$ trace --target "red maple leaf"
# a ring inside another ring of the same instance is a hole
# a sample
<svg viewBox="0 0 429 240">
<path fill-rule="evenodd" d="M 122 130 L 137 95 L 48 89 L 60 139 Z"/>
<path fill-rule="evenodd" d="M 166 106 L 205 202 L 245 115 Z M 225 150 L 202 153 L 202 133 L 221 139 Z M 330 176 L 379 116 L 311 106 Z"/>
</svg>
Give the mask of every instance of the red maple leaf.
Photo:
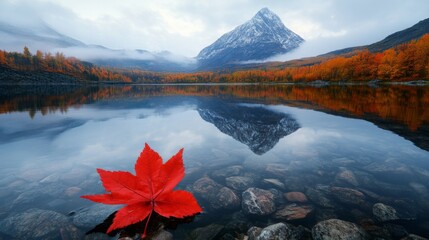
<svg viewBox="0 0 429 240">
<path fill-rule="evenodd" d="M 203 211 L 192 194 L 192 193 L 182 190 L 173 190 L 176 185 L 181 181 L 185 174 L 182 156 L 183 148 L 164 164 L 159 154 L 150 148 L 146 143 L 144 148 L 136 162 L 135 167 L 136 176 L 129 172 L 121 171 L 108 171 L 101 169 L 97 169 L 104 187 L 108 193 L 104 194 L 90 195 L 80 196 L 95 202 L 107 204 L 124 204 L 127 205 L 117 211 L 112 223 L 107 231 L 107 233 L 119 228 L 123 228 L 130 225 L 147 219 L 146 226 L 144 230 L 143 237 L 146 235 L 146 230 L 151 216 L 154 211 L 160 215 L 168 218 L 170 217 L 181 218 L 194 215 Z"/>
</svg>

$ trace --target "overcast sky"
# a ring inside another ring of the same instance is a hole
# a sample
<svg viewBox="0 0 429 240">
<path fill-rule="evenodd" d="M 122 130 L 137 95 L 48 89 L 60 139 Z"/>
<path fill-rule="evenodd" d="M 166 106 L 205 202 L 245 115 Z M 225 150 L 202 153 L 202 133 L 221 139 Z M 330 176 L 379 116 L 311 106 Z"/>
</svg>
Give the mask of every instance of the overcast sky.
<svg viewBox="0 0 429 240">
<path fill-rule="evenodd" d="M 153 51 L 165 50 L 190 57 L 196 56 L 200 50 L 213 42 L 223 34 L 250 19 L 263 7 L 267 7 L 277 14 L 286 26 L 309 42 L 309 46 L 322 53 L 331 50 L 375 42 L 394 32 L 411 26 L 419 21 L 429 17 L 429 0 L 265 0 L 77 0 L 0 0 L 0 20 L 9 19 L 24 24 L 33 23 L 41 19 L 59 32 L 89 44 L 96 44 L 116 49 L 143 49 Z"/>
</svg>

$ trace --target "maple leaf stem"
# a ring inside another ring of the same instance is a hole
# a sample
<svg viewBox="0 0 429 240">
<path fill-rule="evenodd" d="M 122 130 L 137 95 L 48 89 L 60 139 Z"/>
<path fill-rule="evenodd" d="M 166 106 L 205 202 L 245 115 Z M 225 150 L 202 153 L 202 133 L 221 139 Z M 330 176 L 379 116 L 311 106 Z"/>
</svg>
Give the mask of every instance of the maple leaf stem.
<svg viewBox="0 0 429 240">
<path fill-rule="evenodd" d="M 141 237 L 141 239 L 144 239 L 146 236 L 148 225 L 154 208 L 154 202 L 152 199 L 152 209 L 147 219 L 147 222 L 146 222 L 143 234 Z"/>
</svg>

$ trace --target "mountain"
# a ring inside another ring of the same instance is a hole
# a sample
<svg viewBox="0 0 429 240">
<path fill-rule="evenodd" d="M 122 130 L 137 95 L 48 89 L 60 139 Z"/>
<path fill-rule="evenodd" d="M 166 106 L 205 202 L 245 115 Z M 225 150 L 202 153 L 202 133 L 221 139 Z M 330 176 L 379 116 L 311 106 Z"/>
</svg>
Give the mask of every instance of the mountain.
<svg viewBox="0 0 429 240">
<path fill-rule="evenodd" d="M 223 66 L 227 64 L 244 62 L 252 60 L 262 60 L 278 54 L 284 54 L 298 47 L 304 41 L 301 37 L 285 27 L 280 18 L 274 13 L 267 8 L 263 8 L 250 20 L 222 36 L 212 44 L 200 51 L 197 57 L 201 68 L 213 68 L 219 66 Z"/>
<path fill-rule="evenodd" d="M 333 55 L 346 54 L 358 50 L 362 50 L 367 49 L 372 52 L 381 52 L 401 44 L 406 43 L 412 40 L 418 39 L 424 35 L 424 34 L 429 33 L 429 18 L 419 22 L 411 27 L 394 33 L 388 36 L 382 40 L 369 45 L 347 48 L 330 52 L 325 55 Z"/>
<path fill-rule="evenodd" d="M 199 106 L 198 111 L 202 119 L 213 124 L 222 132 L 232 137 L 236 140 L 248 146 L 251 150 L 253 152 L 259 155 L 266 153 L 276 145 L 280 139 L 294 132 L 300 128 L 299 123 L 293 118 L 286 114 L 274 112 L 261 107 L 252 107 L 220 101 L 208 101 Z"/>
<path fill-rule="evenodd" d="M 31 26 L 25 26 L 13 25 L 9 23 L 0 22 L 0 45 L 3 49 L 11 51 L 21 51 L 25 45 L 31 49 L 37 50 L 48 51 L 52 49 L 60 48 L 73 47 L 82 47 L 86 45 L 80 41 L 59 33 L 47 25 L 43 23 L 34 24 Z"/>
</svg>

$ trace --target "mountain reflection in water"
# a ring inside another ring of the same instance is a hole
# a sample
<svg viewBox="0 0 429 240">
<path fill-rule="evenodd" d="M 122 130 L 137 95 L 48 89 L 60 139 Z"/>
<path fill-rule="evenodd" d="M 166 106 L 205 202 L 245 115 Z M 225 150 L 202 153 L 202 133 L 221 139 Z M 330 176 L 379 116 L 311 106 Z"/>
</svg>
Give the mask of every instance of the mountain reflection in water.
<svg viewBox="0 0 429 240">
<path fill-rule="evenodd" d="M 282 138 L 298 130 L 300 127 L 296 120 L 287 114 L 275 112 L 262 107 L 248 106 L 222 101 L 213 100 L 204 102 L 198 107 L 198 111 L 202 119 L 213 124 L 222 132 L 232 137 L 238 141 L 246 145 L 256 154 L 261 155 L 273 148 L 278 142 Z"/>
<path fill-rule="evenodd" d="M 254 103 L 271 104 L 279 104 L 323 111 L 331 114 L 363 119 L 372 122 L 381 128 L 389 130 L 411 141 L 418 147 L 429 151 L 429 100 L 429 86 L 411 86 L 399 85 L 371 87 L 366 85 L 348 86 L 333 85 L 333 86 L 318 87 L 298 85 L 167 85 L 159 86 L 155 85 L 133 86 L 93 86 L 89 87 L 75 86 L 39 86 L 0 86 L 0 114 L 22 111 L 27 111 L 30 117 L 34 117 L 38 111 L 43 115 L 58 111 L 66 113 L 70 107 L 77 108 L 82 105 L 104 100 L 121 99 L 140 99 L 158 96 L 181 96 L 233 98 Z"/>
</svg>

